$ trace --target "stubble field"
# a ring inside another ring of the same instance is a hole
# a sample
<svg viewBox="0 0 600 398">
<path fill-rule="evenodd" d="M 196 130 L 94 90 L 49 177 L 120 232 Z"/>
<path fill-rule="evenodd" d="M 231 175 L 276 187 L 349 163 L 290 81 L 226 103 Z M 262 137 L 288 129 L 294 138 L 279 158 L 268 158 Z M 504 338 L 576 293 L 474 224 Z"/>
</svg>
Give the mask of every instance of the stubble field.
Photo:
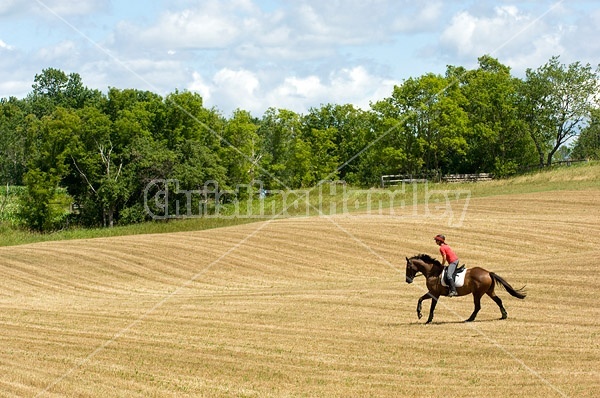
<svg viewBox="0 0 600 398">
<path fill-rule="evenodd" d="M 466 210 L 460 223 L 420 207 L 399 209 L 394 215 L 359 214 L 283 219 L 205 231 L 55 242 L 0 248 L 0 396 L 47 397 L 186 397 L 299 397 L 438 397 L 600 397 L 600 337 L 599 282 L 600 189 L 486 197 L 454 202 L 455 209 Z M 424 252 L 440 258 L 432 236 L 443 232 L 464 263 L 496 272 L 517 288 L 527 285 L 528 298 L 519 301 L 497 287 L 508 313 L 508 320 L 499 320 L 500 310 L 487 296 L 482 299 L 482 308 L 475 323 L 462 323 L 474 309 L 471 297 L 440 298 L 433 325 L 424 325 L 415 312 L 418 297 L 426 293 L 422 276 L 411 285 L 405 284 L 405 257 Z"/>
</svg>

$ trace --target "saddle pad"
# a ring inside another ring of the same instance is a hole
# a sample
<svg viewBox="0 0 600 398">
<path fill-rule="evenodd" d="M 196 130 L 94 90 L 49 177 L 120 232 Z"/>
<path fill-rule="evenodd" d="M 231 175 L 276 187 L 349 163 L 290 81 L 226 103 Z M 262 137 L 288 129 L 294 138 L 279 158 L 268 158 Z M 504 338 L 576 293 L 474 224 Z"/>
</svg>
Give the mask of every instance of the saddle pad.
<svg viewBox="0 0 600 398">
<path fill-rule="evenodd" d="M 466 273 L 466 268 L 463 268 L 463 270 L 457 273 L 455 280 L 455 285 L 457 288 L 463 286 Z M 446 287 L 448 286 L 445 281 L 447 268 L 445 267 L 441 276 L 441 284 Z"/>
</svg>

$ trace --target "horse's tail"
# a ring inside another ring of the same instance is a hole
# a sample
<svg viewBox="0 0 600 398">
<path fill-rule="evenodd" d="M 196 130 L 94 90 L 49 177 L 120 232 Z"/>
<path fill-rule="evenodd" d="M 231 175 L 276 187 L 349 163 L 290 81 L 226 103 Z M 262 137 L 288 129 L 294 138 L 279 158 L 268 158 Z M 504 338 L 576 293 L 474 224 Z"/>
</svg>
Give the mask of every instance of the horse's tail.
<svg viewBox="0 0 600 398">
<path fill-rule="evenodd" d="M 524 299 L 526 296 L 525 287 L 518 289 L 513 288 L 512 286 L 501 277 L 496 274 L 492 272 L 490 272 L 490 276 L 491 276 L 493 281 L 497 282 L 503 286 L 510 295 L 519 299 Z"/>
</svg>

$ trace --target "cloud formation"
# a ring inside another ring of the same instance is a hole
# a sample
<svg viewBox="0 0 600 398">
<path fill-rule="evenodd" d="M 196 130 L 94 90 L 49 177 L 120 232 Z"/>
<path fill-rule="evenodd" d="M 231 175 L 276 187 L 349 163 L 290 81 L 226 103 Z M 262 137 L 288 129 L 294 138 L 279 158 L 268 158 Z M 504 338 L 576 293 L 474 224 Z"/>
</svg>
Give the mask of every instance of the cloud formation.
<svg viewBox="0 0 600 398">
<path fill-rule="evenodd" d="M 519 75 L 527 68 L 538 68 L 554 55 L 561 55 L 561 62 L 599 63 L 600 46 L 594 39 L 600 32 L 600 12 L 590 1 L 554 2 L 550 1 L 524 2 L 501 0 L 475 4 L 466 1 L 350 0 L 261 1 L 257 0 L 186 0 L 150 3 L 139 0 L 112 2 L 105 0 L 43 0 L 32 2 L 5 0 L 0 5 L 0 70 L 4 78 L 0 85 L 0 97 L 25 96 L 30 90 L 34 75 L 49 67 L 80 73 L 85 85 L 105 91 L 108 87 L 148 89 L 164 95 L 179 88 L 200 92 L 207 106 L 213 106 L 228 114 L 237 108 L 249 110 L 259 117 L 268 107 L 286 108 L 301 112 L 324 103 L 350 103 L 366 108 L 370 102 L 389 96 L 394 84 L 401 84 L 403 79 L 429 73 L 444 73 L 447 64 L 475 67 L 479 56 L 491 54 Z"/>
</svg>

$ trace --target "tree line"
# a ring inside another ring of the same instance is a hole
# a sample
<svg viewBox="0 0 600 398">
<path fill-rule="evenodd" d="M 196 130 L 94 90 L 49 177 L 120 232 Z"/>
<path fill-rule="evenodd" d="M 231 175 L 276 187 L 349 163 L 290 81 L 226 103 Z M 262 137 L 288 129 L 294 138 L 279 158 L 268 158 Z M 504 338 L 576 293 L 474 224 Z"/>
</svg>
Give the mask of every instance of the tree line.
<svg viewBox="0 0 600 398">
<path fill-rule="evenodd" d="M 487 172 L 506 177 L 531 164 L 549 166 L 556 157 L 569 155 L 575 158 L 600 158 L 600 111 L 598 100 L 600 69 L 577 62 L 565 66 L 555 56 L 538 69 L 528 69 L 523 79 L 512 76 L 509 68 L 488 55 L 480 57 L 476 70 L 449 65 L 444 76 L 430 73 L 406 80 L 394 88 L 390 96 L 372 103 L 367 111 L 348 104 L 323 104 L 302 114 L 286 109 L 270 108 L 259 118 L 239 108 L 226 118 L 215 108 L 206 108 L 199 93 L 177 90 L 164 97 L 150 91 L 109 88 L 106 93 L 85 87 L 79 74 L 48 68 L 35 76 L 31 91 L 24 99 L 6 98 L 0 99 L 0 182 L 4 185 L 22 185 L 27 187 L 21 198 L 21 219 L 29 228 L 42 231 L 55 228 L 57 223 L 55 199 L 60 188 L 65 190 L 79 209 L 74 221 L 84 226 L 109 226 L 144 221 L 148 216 L 144 210 L 144 188 L 155 179 L 176 179 L 182 189 L 194 190 L 211 180 L 226 190 L 259 180 L 265 189 L 290 189 L 311 187 L 323 180 L 342 180 L 357 186 L 375 186 L 383 174 L 418 173 L 466 173 Z"/>
</svg>

